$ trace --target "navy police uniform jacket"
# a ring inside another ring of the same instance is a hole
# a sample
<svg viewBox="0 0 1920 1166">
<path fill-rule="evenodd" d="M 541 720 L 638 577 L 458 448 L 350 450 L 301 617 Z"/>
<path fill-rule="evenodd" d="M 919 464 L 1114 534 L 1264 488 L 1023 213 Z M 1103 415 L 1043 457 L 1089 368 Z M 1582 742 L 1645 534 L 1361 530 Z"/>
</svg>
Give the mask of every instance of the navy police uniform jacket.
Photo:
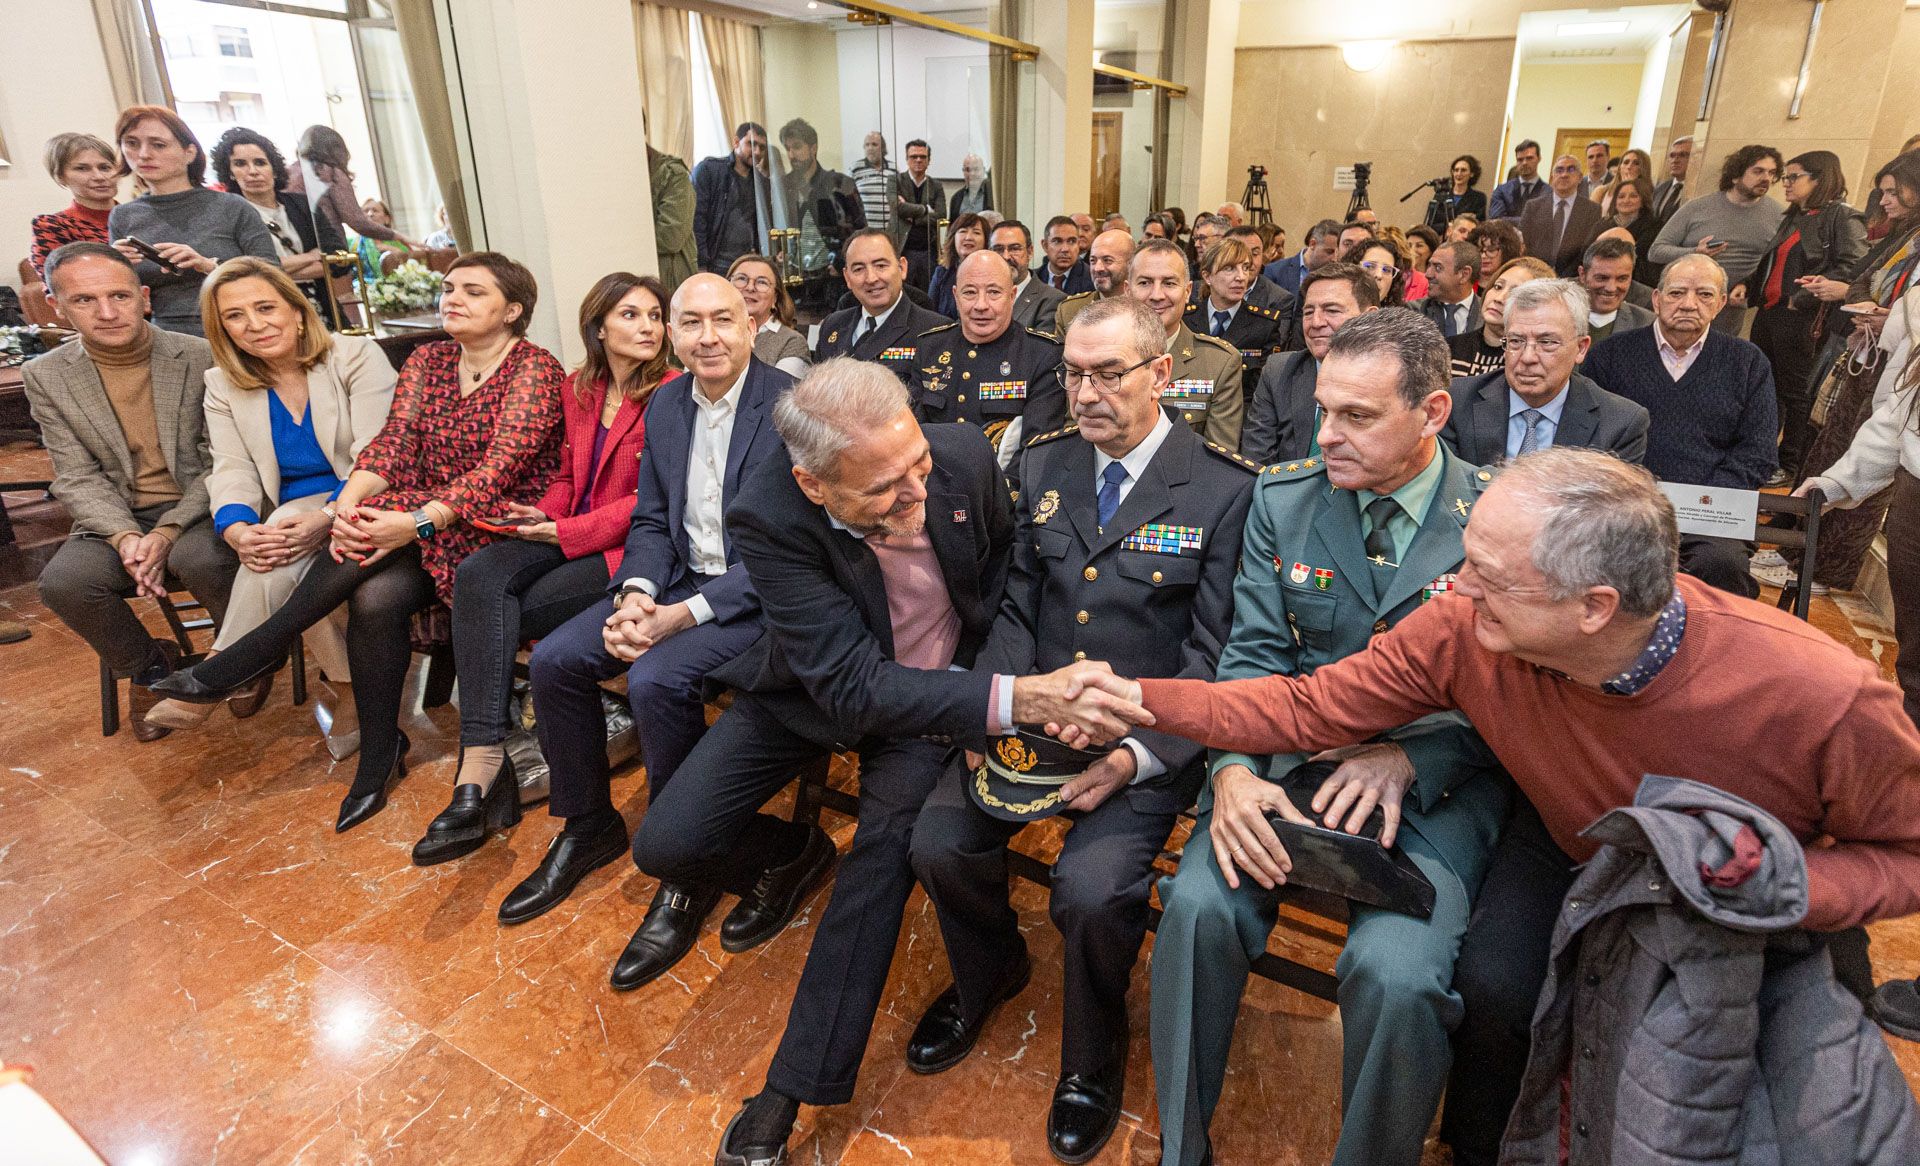
<svg viewBox="0 0 1920 1166">
<path fill-rule="evenodd" d="M 998 338 L 977 345 L 967 340 L 959 324 L 950 321 L 918 338 L 909 387 L 915 416 L 924 423 L 964 422 L 980 427 L 996 445 L 1009 422 L 1020 418 L 1026 435 L 1049 432 L 1065 424 L 1065 396 L 1057 372 L 1063 349 L 1050 335 L 1011 324 Z"/>
</svg>

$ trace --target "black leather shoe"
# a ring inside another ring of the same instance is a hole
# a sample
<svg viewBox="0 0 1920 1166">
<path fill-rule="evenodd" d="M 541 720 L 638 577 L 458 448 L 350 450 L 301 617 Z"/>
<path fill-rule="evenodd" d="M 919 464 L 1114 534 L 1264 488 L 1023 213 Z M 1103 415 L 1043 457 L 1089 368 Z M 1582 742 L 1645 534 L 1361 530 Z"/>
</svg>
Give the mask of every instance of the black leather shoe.
<svg viewBox="0 0 1920 1166">
<path fill-rule="evenodd" d="M 1868 1011 L 1871 1018 L 1885 1031 L 1911 1041 L 1920 1041 L 1920 982 L 1913 980 L 1895 980 L 1880 985 L 1873 995 Z"/>
<path fill-rule="evenodd" d="M 544 914 L 564 900 L 586 875 L 616 860 L 628 851 L 629 841 L 624 820 L 615 815 L 601 830 L 589 835 L 574 835 L 564 831 L 553 840 L 539 867 L 511 891 L 502 902 L 498 912 L 499 922 L 508 925 L 523 923 Z"/>
<path fill-rule="evenodd" d="M 336 833 L 342 833 L 358 825 L 380 812 L 387 805 L 387 791 L 394 782 L 406 775 L 406 755 L 410 747 L 410 740 L 402 733 L 399 738 L 395 759 L 387 778 L 379 790 L 371 794 L 357 795 L 350 793 L 342 800 L 335 826 Z"/>
<path fill-rule="evenodd" d="M 668 971 L 687 954 L 697 940 L 701 927 L 720 897 L 720 890 L 663 883 L 656 892 L 645 920 L 636 931 L 612 970 L 610 981 L 615 990 L 627 991 L 640 987 Z"/>
<path fill-rule="evenodd" d="M 483 795 L 478 782 L 457 783 L 451 803 L 430 824 L 425 834 L 412 848 L 412 861 L 419 866 L 431 866 L 458 858 L 477 850 L 484 844 L 490 830 L 511 828 L 519 823 L 521 816 L 517 784 L 511 758 L 507 756 Z"/>
<path fill-rule="evenodd" d="M 1071 1164 L 1084 1163 L 1098 1154 L 1116 1128 L 1125 1078 L 1125 1061 L 1123 1056 L 1117 1059 L 1116 1067 L 1098 1075 L 1066 1074 L 1057 1084 L 1048 1119 L 1048 1147 L 1058 1160 Z"/>
<path fill-rule="evenodd" d="M 213 687 L 204 683 L 195 676 L 192 668 L 177 670 L 152 684 L 150 688 L 162 697 L 195 704 L 211 704 L 248 694 L 248 690 L 276 672 L 285 661 L 273 661 L 260 670 L 229 687 Z"/>
<path fill-rule="evenodd" d="M 745 1103 L 729 1122 L 714 1160 L 715 1166 L 786 1166 L 789 1160 L 787 1144 L 784 1139 L 778 1145 L 736 1144 L 736 1129 L 746 1113 Z"/>
<path fill-rule="evenodd" d="M 1000 1004 L 1018 994 L 1029 982 L 1032 966 L 1024 949 L 1014 969 L 979 1017 L 970 1022 L 963 1016 L 957 987 L 949 985 L 924 1012 L 911 1035 L 906 1054 L 908 1067 L 919 1074 L 936 1074 L 957 1065 L 969 1055 L 986 1023 Z"/>
<path fill-rule="evenodd" d="M 737 953 L 746 951 L 770 939 L 786 926 L 809 893 L 825 880 L 837 861 L 837 852 L 830 837 L 817 826 L 811 826 L 801 854 L 788 864 L 765 871 L 751 892 L 740 900 L 724 919 L 720 931 L 721 945 L 725 951 Z"/>
<path fill-rule="evenodd" d="M 129 683 L 128 717 L 135 739 L 142 742 L 151 742 L 167 736 L 173 727 L 145 719 L 159 702 L 156 685 L 142 685 L 137 674 Z M 183 673 L 177 671 L 181 658 L 180 650 L 172 640 L 153 639 L 153 644 L 169 673 L 162 681 Z"/>
</svg>

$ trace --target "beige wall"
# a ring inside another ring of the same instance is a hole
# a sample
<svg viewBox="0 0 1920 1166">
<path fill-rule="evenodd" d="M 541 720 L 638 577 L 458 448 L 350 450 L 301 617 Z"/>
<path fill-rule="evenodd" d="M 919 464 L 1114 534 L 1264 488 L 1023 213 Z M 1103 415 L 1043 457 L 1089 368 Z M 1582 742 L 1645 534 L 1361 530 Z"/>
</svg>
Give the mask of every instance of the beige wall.
<svg viewBox="0 0 1920 1166">
<path fill-rule="evenodd" d="M 19 21 L 8 21 L 19 35 L 0 36 L 0 124 L 4 124 L 11 165 L 0 168 L 0 283 L 18 288 L 17 264 L 29 254 L 31 217 L 69 206 L 72 197 L 48 177 L 40 162 L 45 141 L 58 132 L 81 131 L 110 139 L 117 112 L 94 16 L 88 0 L 40 0 L 34 11 L 30 36 Z"/>
<path fill-rule="evenodd" d="M 1863 189 L 1872 172 L 1889 160 L 1907 139 L 1920 131 L 1920 64 L 1920 6 L 1902 10 L 1891 54 L 1892 66 L 1885 94 L 1868 149 L 1859 189 Z M 1857 205 L 1862 204 L 1862 195 L 1851 200 Z"/>
<path fill-rule="evenodd" d="M 1631 127 L 1643 72 L 1642 62 L 1627 63 L 1570 64 L 1526 62 L 1520 68 L 1510 140 L 1516 142 L 1530 138 L 1540 142 L 1544 153 L 1552 151 L 1560 128 L 1618 128 L 1623 131 Z M 1494 180 L 1482 180 L 1489 191 Z M 1504 160 L 1499 172 L 1504 175 Z"/>
<path fill-rule="evenodd" d="M 1512 40 L 1416 42 L 1397 46 L 1379 68 L 1364 74 L 1346 67 L 1337 49 L 1325 47 L 1240 49 L 1236 54 L 1228 177 L 1243 181 L 1244 167 L 1255 162 L 1267 165 L 1275 217 L 1296 240 L 1312 221 L 1344 214 L 1350 193 L 1333 189 L 1333 167 L 1363 160 L 1374 163 L 1371 202 L 1383 221 L 1409 227 L 1421 221 L 1426 203 L 1424 193 L 1402 205 L 1394 200 L 1418 182 L 1441 175 L 1454 155 L 1473 152 L 1491 170 L 1498 149 L 1513 48 Z"/>
<path fill-rule="evenodd" d="M 1861 190 L 1884 104 L 1915 109 L 1914 62 L 1910 56 L 1894 66 L 1894 45 L 1903 24 L 1904 0 L 1862 0 L 1826 5 L 1800 118 L 1788 119 L 1789 100 L 1802 57 L 1810 8 L 1803 0 L 1744 0 L 1735 6 L 1722 69 L 1708 125 L 1695 136 L 1705 138 L 1704 153 L 1696 146 L 1696 166 L 1703 159 L 1708 167 L 1695 189 L 1709 189 L 1724 155 L 1746 143 L 1763 142 L 1777 147 L 1786 158 L 1810 149 L 1830 149 L 1840 156 L 1853 189 Z"/>
</svg>

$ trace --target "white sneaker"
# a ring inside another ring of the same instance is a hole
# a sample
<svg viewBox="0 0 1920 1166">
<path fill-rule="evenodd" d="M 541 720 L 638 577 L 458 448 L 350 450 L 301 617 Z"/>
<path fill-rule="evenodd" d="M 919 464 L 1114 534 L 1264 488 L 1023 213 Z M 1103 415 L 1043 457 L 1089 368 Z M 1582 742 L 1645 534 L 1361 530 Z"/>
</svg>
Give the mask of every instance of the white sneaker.
<svg viewBox="0 0 1920 1166">
<path fill-rule="evenodd" d="M 1788 564 L 1783 555 L 1776 548 L 1755 553 L 1750 559 L 1750 567 L 1759 570 L 1771 570 L 1788 568 Z"/>
</svg>

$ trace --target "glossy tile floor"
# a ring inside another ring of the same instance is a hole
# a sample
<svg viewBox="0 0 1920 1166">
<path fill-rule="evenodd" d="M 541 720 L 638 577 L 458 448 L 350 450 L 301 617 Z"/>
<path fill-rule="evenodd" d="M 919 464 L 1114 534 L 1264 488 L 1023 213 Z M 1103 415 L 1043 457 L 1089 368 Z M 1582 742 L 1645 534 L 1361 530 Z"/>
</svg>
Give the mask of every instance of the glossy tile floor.
<svg viewBox="0 0 1920 1166">
<path fill-rule="evenodd" d="M 329 763 L 306 708 L 292 707 L 283 681 L 266 711 L 243 723 L 218 710 L 206 728 L 151 744 L 99 736 L 94 657 L 39 606 L 29 581 L 65 527 L 56 507 L 12 495 L 21 545 L 0 552 L 0 617 L 27 620 L 34 638 L 0 649 L 0 1060 L 34 1066 L 34 1084 L 116 1166 L 237 1163 L 705 1164 L 739 1099 L 756 1089 L 778 1039 L 821 900 L 760 951 L 728 956 L 710 931 L 674 975 L 634 993 L 613 993 L 605 977 L 654 889 L 625 861 L 595 874 L 562 908 L 521 928 L 501 929 L 493 917 L 500 897 L 535 865 L 556 828 L 541 812 L 467 860 L 423 871 L 410 865 L 407 848 L 447 798 L 458 726 L 451 708 L 408 717 L 418 763 L 382 815 L 342 838 L 330 826 L 349 773 Z M 947 980 L 937 925 L 917 892 L 854 1103 L 802 1115 L 796 1163 L 1049 1163 L 1043 1133 L 1059 1035 L 1058 943 L 1038 888 L 1019 883 L 1016 900 L 1042 975 L 1000 1015 L 967 1063 L 934 1079 L 905 1072 L 901 1049 L 915 1017 Z M 1222 1166 L 1326 1162 L 1338 1130 L 1339 1018 L 1330 1004 L 1257 980 L 1247 998 L 1215 1139 Z M 1159 1158 L 1144 1006 L 1150 948 L 1137 970 L 1132 1003 L 1135 1045 L 1122 1130 L 1098 1161 L 1153 1164 Z M 1330 970 L 1339 928 L 1291 918 L 1274 937 L 1274 949 Z M 1882 976 L 1920 974 L 1920 921 L 1877 928 L 1875 955 Z M 1822 603 L 1819 623 L 1890 667 L 1892 644 L 1858 632 L 1840 608 Z M 40 454 L 0 450 L 0 479 L 28 477 Z M 1920 1045 L 1893 1042 L 1910 1081 L 1920 1086 Z M 615 789 L 636 822 L 642 783 L 628 772 Z M 828 815 L 843 845 L 852 825 Z"/>
</svg>

